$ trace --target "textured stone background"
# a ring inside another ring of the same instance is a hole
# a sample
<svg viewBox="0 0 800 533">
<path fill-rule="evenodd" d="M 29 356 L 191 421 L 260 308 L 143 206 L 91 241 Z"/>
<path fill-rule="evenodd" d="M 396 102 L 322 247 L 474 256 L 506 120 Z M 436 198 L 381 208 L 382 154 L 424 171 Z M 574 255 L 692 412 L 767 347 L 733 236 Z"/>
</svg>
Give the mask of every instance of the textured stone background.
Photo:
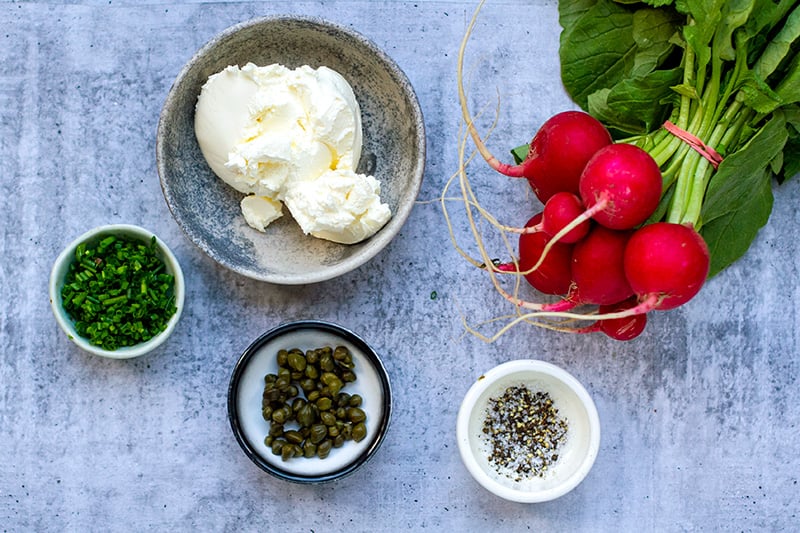
<svg viewBox="0 0 800 533">
<path fill-rule="evenodd" d="M 256 530 L 317 531 L 478 530 L 774 530 L 795 528 L 800 507 L 799 311 L 798 256 L 800 179 L 777 188 L 773 216 L 745 258 L 706 285 L 699 296 L 683 308 L 653 316 L 645 335 L 624 345 L 596 336 L 570 336 L 520 326 L 490 345 L 464 333 L 462 317 L 472 324 L 510 312 L 483 277 L 453 251 L 437 197 L 456 168 L 460 121 L 455 84 L 456 53 L 473 1 L 113 2 L 0 2 L 0 156 L 2 237 L 0 281 L 0 531 L 55 530 Z M 320 15 L 366 34 L 400 63 L 417 90 L 427 123 L 429 159 L 420 201 L 400 235 L 371 263 L 337 280 L 296 288 L 277 287 L 243 278 L 216 265 L 183 236 L 162 199 L 154 158 L 157 116 L 173 79 L 195 50 L 223 28 L 255 16 L 281 13 Z M 254 467 L 239 449 L 226 420 L 226 387 L 236 358 L 256 336 L 281 322 L 301 317 L 336 321 L 362 334 L 383 356 L 396 393 L 394 418 L 382 448 L 368 465 L 346 480 L 318 487 L 296 486 L 275 480 Z M 591 473 L 575 491 L 551 503 L 524 506 L 499 500 L 476 485 L 459 460 L 454 437 L 455 416 L 461 399 L 475 377 L 500 362 L 532 356 L 564 366 L 584 383 L 597 403 L 603 429 L 600 454 Z M 181 261 L 188 284 L 187 307 L 176 332 L 160 350 L 136 361 L 108 361 L 79 352 L 60 332 L 48 307 L 47 282 L 52 261 L 66 243 L 93 226 L 114 222 L 142 224 L 164 238 Z M 570 106 L 558 78 L 556 1 L 489 1 L 467 53 L 472 107 L 488 109 L 481 126 L 487 129 L 499 94 L 499 124 L 489 143 L 498 153 L 527 140 L 546 117 Z M 472 176 L 481 200 L 510 223 L 522 224 L 535 209 L 523 183 L 504 180 L 475 165 Z M 466 246 L 467 228 L 457 219 L 455 232 Z"/>
</svg>

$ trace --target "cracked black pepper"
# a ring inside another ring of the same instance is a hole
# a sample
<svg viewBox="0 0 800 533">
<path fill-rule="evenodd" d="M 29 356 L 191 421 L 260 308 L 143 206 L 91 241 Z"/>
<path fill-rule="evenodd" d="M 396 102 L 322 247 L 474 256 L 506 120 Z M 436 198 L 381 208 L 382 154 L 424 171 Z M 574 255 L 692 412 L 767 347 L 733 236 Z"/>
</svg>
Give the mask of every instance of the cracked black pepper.
<svg viewBox="0 0 800 533">
<path fill-rule="evenodd" d="M 490 448 L 488 459 L 491 466 L 499 473 L 517 482 L 536 477 L 543 477 L 559 457 L 559 448 L 566 440 L 568 425 L 567 420 L 560 416 L 549 394 L 541 391 L 533 392 L 524 385 L 508 387 L 501 396 L 490 399 L 482 430 Z"/>
</svg>

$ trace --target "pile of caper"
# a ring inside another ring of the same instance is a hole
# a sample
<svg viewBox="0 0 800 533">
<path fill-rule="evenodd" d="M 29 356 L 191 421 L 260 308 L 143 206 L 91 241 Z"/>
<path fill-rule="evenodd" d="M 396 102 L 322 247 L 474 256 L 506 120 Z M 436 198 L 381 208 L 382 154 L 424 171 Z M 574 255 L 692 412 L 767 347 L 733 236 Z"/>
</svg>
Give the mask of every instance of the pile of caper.
<svg viewBox="0 0 800 533">
<path fill-rule="evenodd" d="M 347 384 L 356 381 L 355 366 L 351 352 L 345 346 L 325 347 L 303 351 L 297 348 L 279 350 L 276 356 L 278 367 L 277 374 L 266 374 L 262 401 L 262 414 L 264 419 L 270 423 L 269 433 L 263 442 L 284 461 L 297 457 L 326 459 L 332 448 L 339 448 L 348 440 L 359 442 L 367 436 L 366 413 L 361 409 L 362 399 L 357 393 L 352 395 L 341 391 Z"/>
</svg>

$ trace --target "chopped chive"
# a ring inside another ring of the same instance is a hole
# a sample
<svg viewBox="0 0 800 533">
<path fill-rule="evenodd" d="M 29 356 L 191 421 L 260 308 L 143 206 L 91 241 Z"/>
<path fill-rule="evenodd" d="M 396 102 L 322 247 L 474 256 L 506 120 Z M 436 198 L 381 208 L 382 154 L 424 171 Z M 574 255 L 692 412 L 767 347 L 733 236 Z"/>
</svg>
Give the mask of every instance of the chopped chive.
<svg viewBox="0 0 800 533">
<path fill-rule="evenodd" d="M 127 301 L 127 296 L 125 295 L 114 297 L 103 300 L 103 305 L 108 306 L 110 306 Z"/>
<path fill-rule="evenodd" d="M 146 242 L 123 236 L 108 236 L 96 244 L 82 243 L 76 248 L 75 259 L 68 272 L 62 292 L 63 307 L 75 323 L 77 332 L 94 344 L 108 350 L 134 345 L 150 339 L 165 329 L 168 322 L 176 311 L 174 295 L 174 277 L 165 271 L 165 264 L 159 256 L 155 237 Z"/>
</svg>

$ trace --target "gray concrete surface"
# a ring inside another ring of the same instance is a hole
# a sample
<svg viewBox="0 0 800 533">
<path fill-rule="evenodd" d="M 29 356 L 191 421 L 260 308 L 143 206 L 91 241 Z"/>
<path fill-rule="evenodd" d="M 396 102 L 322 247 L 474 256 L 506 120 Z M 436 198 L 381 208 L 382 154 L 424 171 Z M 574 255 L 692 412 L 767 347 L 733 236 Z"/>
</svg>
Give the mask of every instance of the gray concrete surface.
<svg viewBox="0 0 800 533">
<path fill-rule="evenodd" d="M 774 213 L 745 258 L 713 280 L 686 307 L 653 316 L 644 335 L 630 344 L 518 326 L 490 345 L 465 333 L 461 318 L 472 324 L 511 312 L 482 275 L 460 258 L 451 245 L 437 197 L 456 167 L 460 122 L 455 83 L 456 54 L 473 2 L 419 1 L 188 2 L 0 2 L 0 212 L 2 231 L 0 282 L 0 530 L 5 531 L 554 531 L 772 531 L 796 529 L 800 507 L 799 310 L 798 255 L 800 179 L 776 188 Z M 297 288 L 271 286 L 232 274 L 209 259 L 180 232 L 162 197 L 153 156 L 157 117 L 172 80 L 194 51 L 220 30 L 257 15 L 279 13 L 320 15 L 366 34 L 398 62 L 418 91 L 428 130 L 428 167 L 419 202 L 399 237 L 371 262 L 341 279 Z M 256 468 L 239 449 L 226 420 L 226 388 L 236 358 L 254 338 L 278 323 L 300 317 L 332 320 L 359 332 L 382 354 L 395 390 L 395 410 L 388 437 L 373 460 L 349 479 L 321 486 L 297 486 L 273 479 Z M 497 363 L 531 356 L 564 366 L 584 383 L 597 403 L 603 429 L 600 453 L 593 470 L 576 490 L 550 504 L 524 505 L 499 500 L 474 483 L 459 459 L 453 432 L 459 402 L 474 379 Z M 160 350 L 135 361 L 106 360 L 80 352 L 61 334 L 48 307 L 47 282 L 51 264 L 64 245 L 92 226 L 115 222 L 140 224 L 160 234 L 181 261 L 188 285 L 187 307 L 175 334 Z M 546 117 L 571 105 L 560 87 L 557 62 L 558 26 L 555 1 L 488 2 L 468 51 L 471 105 L 488 109 L 481 126 L 487 129 L 499 94 L 501 115 L 490 144 L 498 153 L 527 140 Z M 523 223 L 537 208 L 522 183 L 502 179 L 475 165 L 472 177 L 481 200 L 511 223 Z M 466 225 L 457 219 L 455 233 L 468 246 Z"/>
</svg>

